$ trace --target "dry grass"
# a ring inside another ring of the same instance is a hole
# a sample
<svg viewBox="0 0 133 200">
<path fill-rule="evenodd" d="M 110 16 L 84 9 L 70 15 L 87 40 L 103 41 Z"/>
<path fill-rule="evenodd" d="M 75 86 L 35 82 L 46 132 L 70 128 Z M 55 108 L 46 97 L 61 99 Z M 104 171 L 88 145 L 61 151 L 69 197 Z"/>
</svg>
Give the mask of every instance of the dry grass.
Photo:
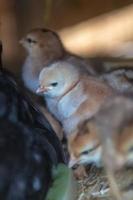
<svg viewBox="0 0 133 200">
<path fill-rule="evenodd" d="M 78 195 L 77 200 L 115 200 L 112 197 L 109 186 L 107 178 L 105 173 L 103 169 L 97 169 L 96 167 L 92 166 L 87 170 L 88 174 L 88 177 L 78 181 L 78 191 L 79 191 Z M 127 168 L 129 169 L 125 169 L 118 173 L 117 174 L 116 178 L 118 184 L 121 189 L 126 191 L 126 192 L 132 189 L 133 192 L 133 169 L 129 168 L 131 169 Z"/>
</svg>

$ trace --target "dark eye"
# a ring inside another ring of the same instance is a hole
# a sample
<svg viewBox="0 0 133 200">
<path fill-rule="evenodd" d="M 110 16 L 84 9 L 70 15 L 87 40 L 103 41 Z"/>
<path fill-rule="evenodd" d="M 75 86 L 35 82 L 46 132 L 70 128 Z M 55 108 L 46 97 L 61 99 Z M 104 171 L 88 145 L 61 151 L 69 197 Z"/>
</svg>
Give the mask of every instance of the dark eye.
<svg viewBox="0 0 133 200">
<path fill-rule="evenodd" d="M 81 155 L 87 155 L 97 149 L 99 145 L 94 146 L 93 148 L 86 150 L 81 153 Z"/>
<path fill-rule="evenodd" d="M 27 42 L 32 43 L 38 43 L 36 41 L 31 39 L 32 38 L 27 38 Z"/>
<path fill-rule="evenodd" d="M 84 155 L 88 155 L 89 151 L 87 150 L 88 151 L 84 151 L 80 154 Z"/>
<path fill-rule="evenodd" d="M 54 87 L 58 85 L 58 84 L 59 83 L 55 82 L 50 84 Z"/>
</svg>

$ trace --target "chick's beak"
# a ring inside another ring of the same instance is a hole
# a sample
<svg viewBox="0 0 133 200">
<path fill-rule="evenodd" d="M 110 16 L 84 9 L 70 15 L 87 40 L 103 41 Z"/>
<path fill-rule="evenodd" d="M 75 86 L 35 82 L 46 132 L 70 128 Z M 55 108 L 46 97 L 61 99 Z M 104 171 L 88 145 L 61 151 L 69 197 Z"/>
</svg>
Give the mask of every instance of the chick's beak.
<svg viewBox="0 0 133 200">
<path fill-rule="evenodd" d="M 24 45 L 25 42 L 24 38 L 22 39 L 18 42 L 22 45 Z"/>
<path fill-rule="evenodd" d="M 44 87 L 41 86 L 40 85 L 36 91 L 37 94 L 42 93 L 45 91 Z"/>
<path fill-rule="evenodd" d="M 43 86 L 39 86 L 37 90 L 36 91 L 37 94 L 40 94 L 48 91 L 48 88 Z"/>
</svg>

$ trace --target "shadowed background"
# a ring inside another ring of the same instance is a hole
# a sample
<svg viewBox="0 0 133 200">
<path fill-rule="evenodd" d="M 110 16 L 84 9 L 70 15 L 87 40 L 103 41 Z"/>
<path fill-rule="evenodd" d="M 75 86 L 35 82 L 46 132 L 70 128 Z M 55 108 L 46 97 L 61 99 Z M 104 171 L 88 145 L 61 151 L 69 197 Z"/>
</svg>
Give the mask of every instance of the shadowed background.
<svg viewBox="0 0 133 200">
<path fill-rule="evenodd" d="M 0 37 L 3 43 L 4 47 L 3 59 L 7 67 L 14 71 L 19 72 L 21 68 L 21 64 L 23 61 L 25 53 L 22 48 L 18 42 L 20 38 L 28 32 L 31 28 L 40 27 L 48 27 L 57 30 L 60 34 L 65 45 L 69 50 L 80 55 L 85 56 L 109 56 L 116 57 L 123 56 L 127 57 L 132 58 L 133 52 L 133 47 L 132 43 L 133 35 L 133 0 L 95 0 L 91 1 L 85 0 L 37 0 L 0 0 Z"/>
</svg>

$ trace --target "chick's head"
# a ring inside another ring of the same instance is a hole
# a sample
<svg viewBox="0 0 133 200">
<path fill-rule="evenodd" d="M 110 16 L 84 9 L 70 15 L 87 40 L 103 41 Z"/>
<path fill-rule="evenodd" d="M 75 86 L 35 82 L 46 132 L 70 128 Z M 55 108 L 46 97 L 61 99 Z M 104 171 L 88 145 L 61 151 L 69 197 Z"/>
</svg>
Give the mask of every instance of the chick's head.
<svg viewBox="0 0 133 200">
<path fill-rule="evenodd" d="M 70 155 L 70 159 L 69 166 L 71 167 L 75 165 L 76 164 L 87 164 L 94 163 L 96 166 L 100 166 L 101 164 L 101 147 L 99 143 L 99 141 L 97 137 L 96 132 L 97 131 L 95 126 L 91 121 L 87 121 L 81 124 L 80 124 L 78 128 L 73 135 L 72 134 L 68 140 L 68 147 Z"/>
<path fill-rule="evenodd" d="M 56 52 L 61 51 L 63 51 L 63 46 L 61 41 L 59 37 L 55 32 L 48 29 L 45 29 L 37 28 L 32 30 L 21 40 L 20 41 L 20 42 L 24 48 L 28 51 L 28 53 L 35 55 L 36 54 L 42 53 L 42 52 L 47 54 L 48 53 L 54 51 L 52 50 L 56 50 Z"/>
<path fill-rule="evenodd" d="M 40 74 L 39 77 L 39 83 L 40 85 L 37 91 L 39 93 L 45 93 L 43 94 L 52 97 L 60 97 L 66 93 L 78 82 L 79 78 L 79 74 L 77 70 L 74 68 L 76 67 L 66 62 L 58 62 L 56 63 L 55 63 L 51 66 L 43 69 Z"/>
</svg>

